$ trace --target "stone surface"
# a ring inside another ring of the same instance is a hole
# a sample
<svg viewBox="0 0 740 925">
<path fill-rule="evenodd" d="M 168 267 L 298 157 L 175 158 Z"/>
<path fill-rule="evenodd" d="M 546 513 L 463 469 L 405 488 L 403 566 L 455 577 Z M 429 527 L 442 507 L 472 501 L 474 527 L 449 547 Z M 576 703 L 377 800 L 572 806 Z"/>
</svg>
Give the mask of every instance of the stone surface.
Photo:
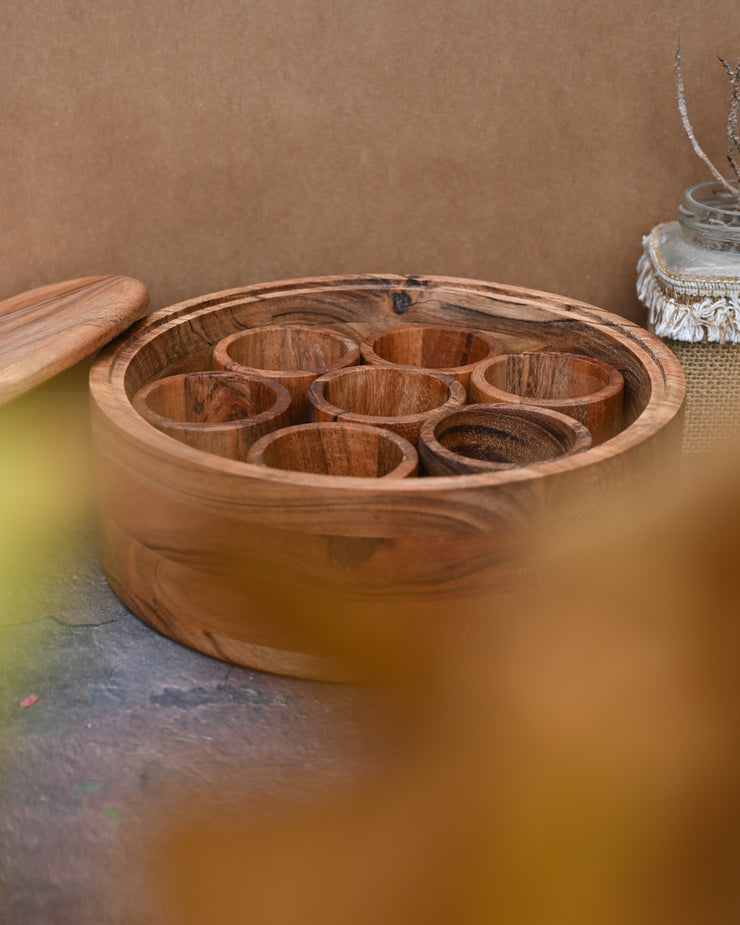
<svg viewBox="0 0 740 925">
<path fill-rule="evenodd" d="M 344 781 L 358 768 L 362 723 L 358 709 L 364 695 L 356 689 L 291 680 L 234 667 L 187 649 L 153 631 L 124 609 L 110 592 L 105 608 L 83 608 L 79 626 L 50 618 L 0 628 L 0 726 L 4 741 L 0 787 L 0 832 L 3 894 L 0 900 L 0 920 L 7 925 L 102 925 L 157 921 L 148 885 L 140 882 L 148 838 L 176 807 L 193 800 L 205 807 L 269 800 L 285 792 L 300 795 Z M 18 706 L 31 693 L 40 699 L 30 707 Z M 108 622 L 91 623 L 96 614 Z"/>
</svg>

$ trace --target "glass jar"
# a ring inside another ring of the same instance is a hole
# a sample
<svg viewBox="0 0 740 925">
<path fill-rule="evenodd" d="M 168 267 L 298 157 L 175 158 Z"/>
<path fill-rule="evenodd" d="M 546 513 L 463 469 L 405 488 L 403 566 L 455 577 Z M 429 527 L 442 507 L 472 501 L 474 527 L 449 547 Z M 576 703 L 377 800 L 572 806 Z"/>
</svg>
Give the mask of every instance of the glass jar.
<svg viewBox="0 0 740 925">
<path fill-rule="evenodd" d="M 715 182 L 707 182 L 693 185 L 684 192 L 683 201 L 679 206 L 679 222 L 683 237 L 688 241 L 702 248 L 726 254 L 740 254 L 740 200 L 732 196 L 725 187 Z M 731 182 L 732 187 L 737 187 L 737 182 Z"/>
<path fill-rule="evenodd" d="M 711 181 L 692 186 L 685 191 L 679 210 L 678 220 L 658 225 L 643 239 L 643 253 L 638 264 L 637 294 L 648 310 L 648 327 L 669 344 L 683 366 L 687 380 L 684 444 L 684 456 L 693 457 L 715 450 L 740 435 L 740 204 L 719 182 Z"/>
</svg>

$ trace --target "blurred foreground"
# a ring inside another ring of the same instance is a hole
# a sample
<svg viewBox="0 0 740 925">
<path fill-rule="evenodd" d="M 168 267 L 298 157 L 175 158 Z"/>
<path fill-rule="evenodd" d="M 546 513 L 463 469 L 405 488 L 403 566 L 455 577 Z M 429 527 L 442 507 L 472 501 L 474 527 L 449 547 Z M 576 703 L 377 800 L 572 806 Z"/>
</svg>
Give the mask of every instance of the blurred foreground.
<svg viewBox="0 0 740 925">
<path fill-rule="evenodd" d="M 98 591 L 94 626 L 75 625 L 71 610 L 32 591 L 44 557 L 57 556 L 65 538 L 90 530 L 93 499 L 84 407 L 67 416 L 58 400 L 50 418 L 43 402 L 28 404 L 10 429 L 12 407 L 6 408 L 2 468 L 2 610 L 6 645 L 19 620 L 37 619 L 26 661 L 3 649 L 0 715 L 5 741 L 0 782 L 2 852 L 9 925 L 161 925 L 433 923 L 722 925 L 740 918 L 736 881 L 740 808 L 740 640 L 735 593 L 740 507 L 737 452 L 658 493 L 654 488 L 573 529 L 539 535 L 526 592 L 494 594 L 467 613 L 441 611 L 423 638 L 394 633 L 392 618 L 358 641 L 348 622 L 337 650 L 362 655 L 377 684 L 367 699 L 355 689 L 280 679 L 232 667 L 180 647 L 145 627 Z M 338 769 L 348 741 L 364 740 L 365 756 Z M 42 698 L 28 710 L 17 706 L 31 692 Z"/>
<path fill-rule="evenodd" d="M 219 922 L 413 925 L 436 923 L 549 925 L 726 923 L 740 918 L 736 877 L 740 856 L 736 835 L 740 818 L 740 628 L 737 621 L 736 561 L 740 540 L 740 490 L 736 475 L 739 456 L 734 453 L 713 466 L 695 470 L 683 486 L 639 496 L 575 530 L 544 536 L 534 582 L 522 596 L 491 597 L 473 617 L 474 629 L 462 637 L 440 632 L 412 650 L 407 639 L 385 640 L 378 651 L 396 653 L 386 679 L 387 724 L 405 744 L 397 764 L 375 780 L 332 800 L 318 799 L 310 809 L 288 803 L 260 819 L 253 804 L 219 817 L 190 801 L 157 843 L 163 857 L 158 867 L 173 925 Z"/>
</svg>

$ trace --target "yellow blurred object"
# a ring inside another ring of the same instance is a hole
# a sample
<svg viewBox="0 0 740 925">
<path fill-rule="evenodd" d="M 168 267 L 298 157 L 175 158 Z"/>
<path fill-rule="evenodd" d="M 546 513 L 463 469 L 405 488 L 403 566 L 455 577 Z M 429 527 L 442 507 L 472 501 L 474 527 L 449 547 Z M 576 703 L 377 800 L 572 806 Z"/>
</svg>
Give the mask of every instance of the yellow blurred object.
<svg viewBox="0 0 740 925">
<path fill-rule="evenodd" d="M 44 556 L 62 548 L 71 533 L 89 528 L 93 525 L 94 508 L 89 431 L 89 417 L 86 394 L 39 389 L 0 408 L 0 589 L 0 622 L 22 622 L 22 614 L 13 614 L 8 592 L 22 591 L 28 594 Z"/>
<path fill-rule="evenodd" d="M 697 473 L 688 489 L 668 499 L 636 498 L 603 520 L 597 536 L 592 522 L 581 531 L 546 538 L 536 585 L 504 611 L 498 605 L 465 642 L 440 636 L 426 648 L 427 669 L 388 690 L 389 724 L 402 715 L 407 746 L 403 760 L 383 778 L 334 800 L 320 799 L 312 807 L 287 805 L 278 817 L 260 818 L 255 807 L 245 806 L 242 817 L 218 817 L 190 804 L 165 836 L 158 871 L 175 925 L 249 923 L 253 925 L 418 925 L 488 925 L 499 922 L 509 925 L 703 925 L 736 921 L 740 912 L 737 893 L 740 731 L 740 625 L 737 619 L 735 560 L 740 543 L 740 496 L 736 453 L 719 467 Z"/>
</svg>

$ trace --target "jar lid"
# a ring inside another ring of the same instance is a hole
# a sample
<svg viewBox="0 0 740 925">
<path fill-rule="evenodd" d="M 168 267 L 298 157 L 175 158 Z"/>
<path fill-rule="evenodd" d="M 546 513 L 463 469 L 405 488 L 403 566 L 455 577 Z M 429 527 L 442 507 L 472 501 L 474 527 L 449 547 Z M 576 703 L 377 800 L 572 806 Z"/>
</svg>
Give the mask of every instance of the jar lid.
<svg viewBox="0 0 740 925">
<path fill-rule="evenodd" d="M 124 276 L 92 276 L 44 286 L 15 296 L 0 303 L 0 404 L 7 402 L 58 374 L 89 356 L 126 329 L 142 315 L 148 304 L 148 293 L 143 283 Z"/>
<path fill-rule="evenodd" d="M 679 223 L 674 221 L 656 226 L 643 240 L 643 253 L 638 263 L 637 295 L 648 310 L 649 327 L 658 336 L 677 341 L 692 342 L 740 343 L 740 253 L 707 249 L 689 240 L 682 234 Z"/>
</svg>

